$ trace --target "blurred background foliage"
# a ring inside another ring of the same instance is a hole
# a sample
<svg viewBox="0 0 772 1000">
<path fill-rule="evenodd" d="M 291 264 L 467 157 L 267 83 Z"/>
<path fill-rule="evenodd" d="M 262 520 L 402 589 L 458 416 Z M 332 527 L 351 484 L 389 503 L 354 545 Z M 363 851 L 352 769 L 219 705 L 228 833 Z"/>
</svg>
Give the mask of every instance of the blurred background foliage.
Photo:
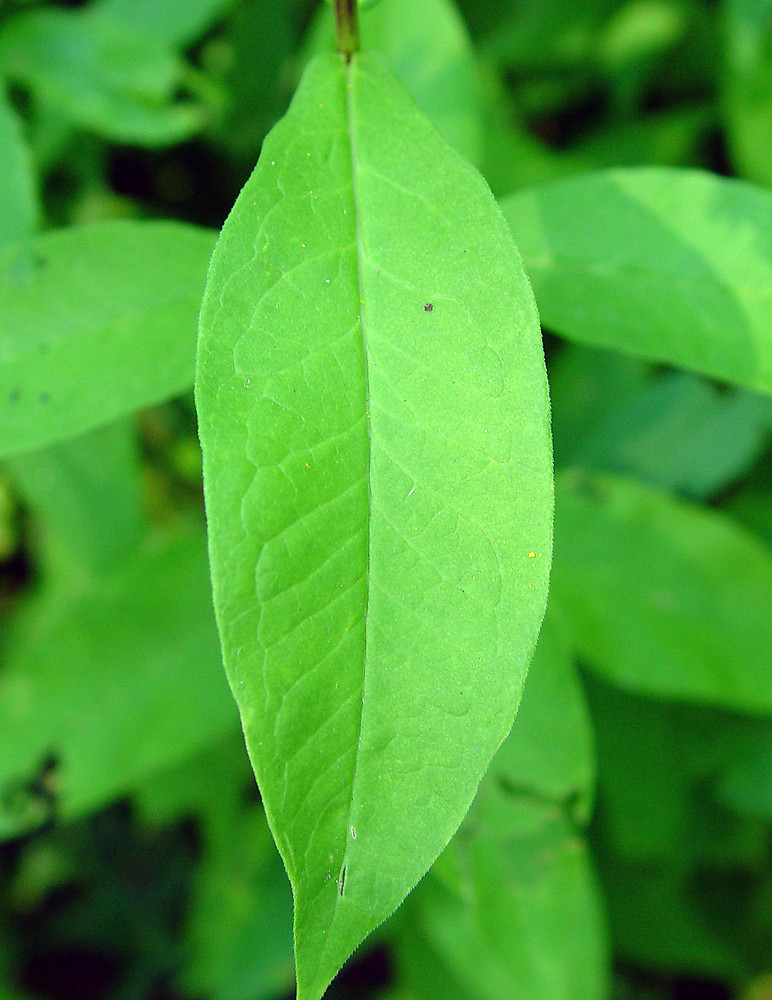
<svg viewBox="0 0 772 1000">
<path fill-rule="evenodd" d="M 770 402 L 755 394 L 602 350 L 564 344 L 546 332 L 559 486 L 555 590 L 520 714 L 458 835 L 407 902 L 358 953 L 330 990 L 330 1000 L 760 1000 L 772 999 L 772 693 L 753 681 L 759 638 L 747 624 L 771 608 Z M 220 662 L 209 596 L 198 449 L 186 358 L 158 406 L 98 426 L 66 430 L 49 446 L 6 458 L 0 479 L 0 1000 L 275 1000 L 292 996 L 291 894 L 262 812 Z M 0 2 L 0 244 L 17 245 L 39 232 L 118 219 L 168 219 L 218 228 L 259 154 L 263 137 L 286 107 L 307 57 L 332 42 L 331 10 L 303 0 L 94 0 L 84 3 Z M 441 0 L 382 0 L 362 16 L 364 44 L 380 49 L 443 135 L 482 170 L 496 195 L 598 168 L 647 164 L 696 167 L 772 186 L 772 0 Z M 678 600 L 664 653 L 660 618 L 639 611 L 639 587 L 661 565 Z M 172 230 L 149 247 L 140 284 L 151 282 L 186 251 Z M 95 287 L 94 325 L 130 287 L 118 263 Z M 198 284 L 170 307 L 193 334 Z M 716 543 L 737 572 L 721 576 L 700 555 Z M 709 674 L 714 650 L 731 665 L 729 678 Z M 98 262 L 84 256 L 84 274 L 98 274 Z"/>
</svg>

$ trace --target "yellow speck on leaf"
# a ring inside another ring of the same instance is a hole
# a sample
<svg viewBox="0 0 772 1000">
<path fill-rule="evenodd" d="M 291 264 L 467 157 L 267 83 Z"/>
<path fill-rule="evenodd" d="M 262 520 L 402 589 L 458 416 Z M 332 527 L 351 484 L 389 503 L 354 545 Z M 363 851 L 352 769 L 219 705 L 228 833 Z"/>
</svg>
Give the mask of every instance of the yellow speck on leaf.
<svg viewBox="0 0 772 1000">
<path fill-rule="evenodd" d="M 528 557 L 531 559 L 535 558 L 536 556 L 535 552 L 532 551 L 528 553 Z"/>
</svg>

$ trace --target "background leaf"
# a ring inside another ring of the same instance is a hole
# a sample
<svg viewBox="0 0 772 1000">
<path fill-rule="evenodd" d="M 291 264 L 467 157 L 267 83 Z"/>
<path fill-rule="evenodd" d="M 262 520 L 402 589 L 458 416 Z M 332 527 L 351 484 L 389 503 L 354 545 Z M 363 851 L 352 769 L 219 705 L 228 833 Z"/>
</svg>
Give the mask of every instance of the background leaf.
<svg viewBox="0 0 772 1000">
<path fill-rule="evenodd" d="M 451 151 L 375 57 L 357 56 L 348 67 L 333 54 L 311 62 L 290 111 L 266 142 L 257 168 L 228 219 L 213 259 L 201 317 L 197 398 L 204 455 L 214 592 L 226 663 L 272 828 L 294 886 L 298 997 L 318 998 L 354 946 L 396 907 L 438 854 L 460 822 L 488 761 L 510 727 L 544 607 L 550 548 L 551 484 L 548 408 L 535 308 L 506 227 L 480 177 Z"/>
<path fill-rule="evenodd" d="M 452 891 L 431 875 L 417 891 L 416 905 L 422 932 L 462 987 L 462 995 L 481 1000 L 525 1000 L 529 997 L 540 1000 L 600 1000 L 607 995 L 605 940 L 603 919 L 585 845 L 558 808 L 520 797 L 510 802 L 506 793 L 489 786 L 483 788 L 472 815 L 448 849 L 457 854 L 461 877 Z"/>
<path fill-rule="evenodd" d="M 604 919 L 580 825 L 587 821 L 594 792 L 594 752 L 588 711 L 574 663 L 566 629 L 551 600 L 514 726 L 495 756 L 470 811 L 456 836 L 405 906 L 400 938 L 396 943 L 406 984 L 423 1000 L 443 995 L 494 1000 L 529 998 L 533 1000 L 599 1000 L 607 995 L 608 959 Z"/>
<path fill-rule="evenodd" d="M 140 543 L 142 520 L 137 476 L 138 452 L 135 430 L 131 421 L 124 420 L 97 429 L 84 436 L 64 441 L 37 451 L 16 456 L 6 466 L 36 520 L 37 556 L 46 580 L 72 588 L 75 579 L 98 577 L 118 565 Z"/>
<path fill-rule="evenodd" d="M 772 195 L 748 185 L 704 173 L 660 168 L 644 168 L 603 172 L 560 181 L 513 195 L 502 204 L 533 284 L 544 325 L 558 334 L 586 343 L 613 348 L 770 393 L 772 385 Z"/>
<path fill-rule="evenodd" d="M 155 0 L 98 0 L 93 9 L 114 18 L 132 29 L 139 29 L 147 35 L 169 45 L 179 46 L 187 44 L 198 37 L 220 17 L 233 0 L 164 0 L 163 4 Z"/>
<path fill-rule="evenodd" d="M 552 588 L 569 619 L 573 641 L 583 661 L 622 687 L 663 697 L 688 699 L 756 713 L 768 712 L 772 703 L 772 623 L 767 612 L 772 596 L 772 557 L 762 542 L 721 514 L 684 503 L 631 480 L 605 475 L 567 472 L 560 476 L 556 514 L 557 536 Z"/>
<path fill-rule="evenodd" d="M 772 7 L 770 0 L 725 0 L 725 17 L 726 47 L 723 107 L 726 119 L 729 150 L 740 176 L 768 186 L 772 183 L 772 43 L 769 29 Z"/>
<path fill-rule="evenodd" d="M 624 356 L 568 344 L 551 365 L 551 385 L 555 386 L 553 409 L 556 463 L 635 476 L 650 484 L 689 497 L 707 498 L 718 494 L 747 473 L 753 462 L 761 457 L 769 441 L 772 424 L 772 401 L 769 397 L 730 387 L 722 390 L 702 378 L 683 372 L 654 373 L 651 367 Z"/>
<path fill-rule="evenodd" d="M 28 247 L 10 247 L 0 252 L 0 455 L 28 450 L 77 434 L 174 395 L 191 386 L 193 377 L 196 318 L 214 234 L 176 223 L 115 221 L 42 235 Z"/>
<path fill-rule="evenodd" d="M 175 100 L 175 94 L 185 81 L 182 61 L 156 36 L 104 15 L 96 8 L 74 11 L 52 8 L 27 11 L 7 21 L 0 32 L 0 72 L 34 92 L 37 99 L 54 107 L 72 123 L 119 142 L 139 142 L 150 145 L 178 142 L 199 130 L 205 121 L 200 107 L 192 102 Z"/>
<path fill-rule="evenodd" d="M 219 667 L 219 651 L 210 602 L 203 532 L 196 530 L 150 540 L 141 552 L 111 575 L 75 593 L 43 592 L 25 608 L 4 644 L 4 664 L 0 687 L 0 836 L 13 836 L 53 815 L 67 821 L 125 794 L 155 771 L 181 761 L 233 726 L 235 712 Z"/>
<path fill-rule="evenodd" d="M 512 729 L 493 759 L 484 781 L 502 784 L 511 794 L 544 800 L 567 807 L 572 816 L 582 822 L 589 820 L 595 784 L 594 741 L 591 722 L 582 686 L 575 663 L 569 633 L 556 601 L 551 599 L 527 679 L 522 701 Z"/>
<path fill-rule="evenodd" d="M 765 902 L 768 891 L 763 878 L 768 871 L 768 827 L 759 819 L 727 810 L 723 792 L 725 775 L 734 771 L 735 763 L 770 744 L 770 721 L 704 707 L 629 695 L 598 679 L 588 677 L 588 695 L 596 730 L 599 772 L 598 807 L 593 830 L 594 847 L 609 908 L 611 928 L 621 958 L 641 967 L 656 967 L 671 973 L 710 976 L 736 981 L 766 962 L 772 925 Z"/>
<path fill-rule="evenodd" d="M 32 158 L 23 133 L 22 123 L 7 98 L 2 85 L 0 83 L 0 157 L 4 167 L 0 174 L 0 246 L 22 240 L 30 236 L 37 226 L 39 212 Z"/>
</svg>

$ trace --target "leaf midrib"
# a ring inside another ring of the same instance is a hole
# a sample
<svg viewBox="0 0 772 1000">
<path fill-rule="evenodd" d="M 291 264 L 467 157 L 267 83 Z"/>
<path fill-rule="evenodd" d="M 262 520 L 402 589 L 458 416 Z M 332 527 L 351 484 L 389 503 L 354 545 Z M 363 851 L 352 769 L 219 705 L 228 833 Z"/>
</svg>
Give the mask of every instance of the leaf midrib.
<svg viewBox="0 0 772 1000">
<path fill-rule="evenodd" d="M 354 218 L 359 316 L 362 338 L 364 397 L 364 415 L 367 443 L 367 464 L 365 475 L 367 511 L 365 575 L 366 595 L 365 600 L 362 661 L 361 704 L 348 808 L 344 833 L 344 846 L 341 872 L 348 868 L 348 850 L 357 777 L 361 753 L 362 724 L 364 714 L 367 662 L 369 609 L 370 611 L 371 523 L 372 502 L 371 493 L 371 475 L 372 441 L 370 418 L 370 391 L 367 325 L 363 275 L 364 262 L 366 255 L 363 247 L 360 197 L 358 185 L 358 155 L 355 122 L 355 103 L 354 80 L 357 55 L 344 62 L 343 78 L 346 91 L 346 110 L 351 169 L 351 182 Z M 342 892 L 339 884 L 336 890 L 333 922 L 342 898 Z M 324 952 L 329 945 L 331 937 L 327 936 Z"/>
</svg>

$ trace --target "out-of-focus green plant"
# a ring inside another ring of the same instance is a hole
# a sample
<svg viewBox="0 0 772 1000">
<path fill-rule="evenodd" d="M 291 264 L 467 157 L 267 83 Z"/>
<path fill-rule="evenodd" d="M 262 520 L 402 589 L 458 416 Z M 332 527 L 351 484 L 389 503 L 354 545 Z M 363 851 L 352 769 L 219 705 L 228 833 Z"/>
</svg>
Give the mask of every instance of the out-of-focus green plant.
<svg viewBox="0 0 772 1000">
<path fill-rule="evenodd" d="M 289 996 L 359 1000 L 665 1000 L 765 996 L 772 952 L 772 524 L 768 468 L 772 406 L 772 221 L 768 0 L 563 0 L 477 3 L 430 0 L 313 6 L 300 0 L 96 0 L 78 7 L 17 1 L 0 10 L 0 1000 L 51 998 L 270 1000 Z M 546 336 L 548 404 L 535 300 Z M 551 558 L 553 455 L 556 541 Z"/>
</svg>

